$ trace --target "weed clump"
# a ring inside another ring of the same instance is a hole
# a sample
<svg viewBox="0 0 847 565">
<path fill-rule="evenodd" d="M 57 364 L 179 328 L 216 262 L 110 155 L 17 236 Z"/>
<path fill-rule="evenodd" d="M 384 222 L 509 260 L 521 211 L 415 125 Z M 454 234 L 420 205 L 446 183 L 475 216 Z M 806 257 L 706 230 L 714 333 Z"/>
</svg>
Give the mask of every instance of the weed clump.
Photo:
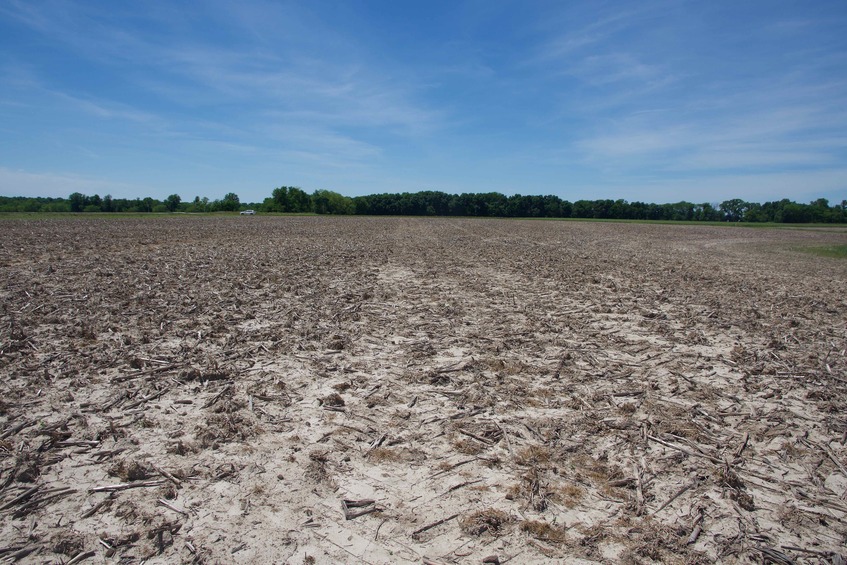
<svg viewBox="0 0 847 565">
<path fill-rule="evenodd" d="M 241 413 L 219 413 L 211 415 L 207 418 L 204 426 L 199 426 L 196 431 L 196 437 L 202 448 L 215 447 L 220 444 L 236 441 L 243 441 L 257 434 L 256 424 L 246 419 Z"/>
<path fill-rule="evenodd" d="M 376 447 L 368 453 L 367 458 L 374 462 L 402 462 L 404 459 L 402 452 L 391 448 L 381 447 Z"/>
<path fill-rule="evenodd" d="M 525 533 L 537 539 L 548 543 L 561 544 L 567 542 L 566 528 L 559 526 L 552 525 L 544 521 L 532 520 L 527 520 L 520 523 L 520 530 Z"/>
<path fill-rule="evenodd" d="M 334 482 L 329 473 L 327 467 L 329 460 L 329 456 L 328 452 L 318 450 L 308 454 L 309 462 L 306 468 L 305 476 L 315 483 L 322 483 L 330 486 L 334 486 Z"/>
<path fill-rule="evenodd" d="M 532 445 L 521 450 L 515 457 L 515 464 L 528 467 L 540 467 L 544 468 L 550 464 L 553 455 L 550 448 L 543 446 Z"/>
<path fill-rule="evenodd" d="M 513 519 L 509 514 L 500 510 L 492 509 L 488 509 L 475 512 L 463 518 L 460 523 L 461 529 L 466 535 L 479 536 L 487 532 L 495 536 L 501 534 L 506 527 L 512 523 Z"/>
<path fill-rule="evenodd" d="M 124 481 L 133 481 L 144 480 L 152 476 L 153 472 L 152 468 L 137 461 L 130 461 L 120 460 L 111 466 L 107 472 L 112 476 L 118 477 Z"/>
<path fill-rule="evenodd" d="M 323 406 L 337 407 L 341 407 L 345 406 L 345 402 L 342 396 L 336 392 L 335 392 L 323 397 L 320 401 Z"/>
</svg>

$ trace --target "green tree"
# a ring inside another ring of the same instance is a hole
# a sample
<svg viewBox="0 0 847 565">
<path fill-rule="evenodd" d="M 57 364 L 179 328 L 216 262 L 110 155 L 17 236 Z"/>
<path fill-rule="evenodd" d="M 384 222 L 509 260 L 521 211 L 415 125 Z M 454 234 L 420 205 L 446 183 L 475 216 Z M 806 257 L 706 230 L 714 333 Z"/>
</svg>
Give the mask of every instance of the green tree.
<svg viewBox="0 0 847 565">
<path fill-rule="evenodd" d="M 810 207 L 811 221 L 816 222 L 829 222 L 832 220 L 832 216 L 828 200 L 825 198 L 820 198 L 810 203 Z"/>
<path fill-rule="evenodd" d="M 782 212 L 782 221 L 786 223 L 806 223 L 812 221 L 813 217 L 812 212 L 809 206 L 792 202 L 792 203 L 785 205 Z"/>
<path fill-rule="evenodd" d="M 351 214 L 355 211 L 352 199 L 332 191 L 326 190 L 316 190 L 313 194 L 311 199 L 314 212 L 320 214 Z"/>
<path fill-rule="evenodd" d="M 196 196 L 189 206 L 188 209 L 189 212 L 193 212 L 195 213 L 205 211 L 200 197 Z"/>
<path fill-rule="evenodd" d="M 744 212 L 744 216 L 743 220 L 746 222 L 763 222 L 767 221 L 767 212 L 761 204 L 757 203 L 749 203 Z"/>
<path fill-rule="evenodd" d="M 746 210 L 749 206 L 746 202 L 740 199 L 731 199 L 733 200 L 728 200 L 721 203 L 719 208 L 723 215 L 723 220 L 732 222 L 741 221 L 744 217 Z"/>
<path fill-rule="evenodd" d="M 42 207 L 40 200 L 41 199 L 31 198 L 29 199 L 24 199 L 21 206 L 21 210 L 25 212 L 40 212 Z"/>
<path fill-rule="evenodd" d="M 168 212 L 174 212 L 178 209 L 181 202 L 181 197 L 177 194 L 172 194 L 167 197 L 164 204 Z"/>
<path fill-rule="evenodd" d="M 282 186 L 284 187 L 279 187 L 273 190 L 270 201 L 266 207 L 266 210 L 272 212 L 289 212 L 289 206 L 288 187 Z"/>
<path fill-rule="evenodd" d="M 239 198 L 236 194 L 231 192 L 226 194 L 220 204 L 218 209 L 222 211 L 238 211 L 240 207 L 240 202 Z"/>
<path fill-rule="evenodd" d="M 312 201 L 309 195 L 304 191 L 297 187 L 291 187 L 284 186 L 274 189 L 270 199 L 266 199 L 263 206 L 266 211 L 288 213 L 298 213 L 309 212 L 312 207 Z"/>
<path fill-rule="evenodd" d="M 298 213 L 305 213 L 311 211 L 311 198 L 306 192 L 299 188 L 295 187 L 289 187 L 289 201 L 291 208 L 291 212 Z"/>
<path fill-rule="evenodd" d="M 586 200 L 579 200 L 573 203 L 572 212 L 572 217 L 577 218 L 592 218 L 594 213 L 593 208 L 593 202 Z"/>
<path fill-rule="evenodd" d="M 78 192 L 74 192 L 69 196 L 70 208 L 71 212 L 82 212 L 86 204 L 86 196 Z"/>
</svg>

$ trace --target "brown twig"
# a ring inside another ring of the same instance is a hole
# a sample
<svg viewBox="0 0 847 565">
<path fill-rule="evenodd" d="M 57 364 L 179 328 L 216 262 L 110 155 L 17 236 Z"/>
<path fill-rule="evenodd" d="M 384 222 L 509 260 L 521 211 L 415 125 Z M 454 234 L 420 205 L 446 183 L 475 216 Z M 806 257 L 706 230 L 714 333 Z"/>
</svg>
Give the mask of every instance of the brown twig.
<svg viewBox="0 0 847 565">
<path fill-rule="evenodd" d="M 680 496 L 691 488 L 696 485 L 697 481 L 696 480 L 688 483 L 681 488 L 665 502 L 657 509 L 651 514 L 654 516 L 663 510 Z"/>
<path fill-rule="evenodd" d="M 445 518 L 441 519 L 420 528 L 410 534 L 414 537 L 433 528 L 457 518 L 461 514 L 457 513 Z"/>
<path fill-rule="evenodd" d="M 94 487 L 90 489 L 90 492 L 112 492 L 136 488 L 161 486 L 165 482 L 158 479 L 153 480 L 132 482 L 130 483 L 123 483 L 98 487 Z"/>
</svg>

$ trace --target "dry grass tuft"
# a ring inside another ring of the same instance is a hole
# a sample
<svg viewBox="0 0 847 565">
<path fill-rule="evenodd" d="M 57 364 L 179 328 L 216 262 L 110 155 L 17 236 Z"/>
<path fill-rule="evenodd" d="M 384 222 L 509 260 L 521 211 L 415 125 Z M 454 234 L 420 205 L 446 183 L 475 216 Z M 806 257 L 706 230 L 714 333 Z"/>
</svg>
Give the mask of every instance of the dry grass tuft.
<svg viewBox="0 0 847 565">
<path fill-rule="evenodd" d="M 324 483 L 331 487 L 334 486 L 334 482 L 328 473 L 327 466 L 329 459 L 328 453 L 324 451 L 314 451 L 309 454 L 309 462 L 306 468 L 305 475 L 314 482 L 319 483 Z"/>
<path fill-rule="evenodd" d="M 718 483 L 722 486 L 728 487 L 734 489 L 744 489 L 745 485 L 738 475 L 730 468 L 725 466 L 718 473 Z"/>
<path fill-rule="evenodd" d="M 466 535 L 479 536 L 487 532 L 495 536 L 501 534 L 505 528 L 513 522 L 513 518 L 508 514 L 500 510 L 490 509 L 477 511 L 461 519 L 460 528 Z"/>
<path fill-rule="evenodd" d="M 123 481 L 135 481 L 147 479 L 153 475 L 153 469 L 147 465 L 134 461 L 119 460 L 109 468 L 108 473 L 112 476 L 118 477 Z"/>
<path fill-rule="evenodd" d="M 537 539 L 546 542 L 556 544 L 562 544 L 567 542 L 566 528 L 559 526 L 552 525 L 544 521 L 532 520 L 527 520 L 520 523 L 520 530 Z"/>
<path fill-rule="evenodd" d="M 469 455 L 476 455 L 483 452 L 486 448 L 484 445 L 476 441 L 462 437 L 456 437 L 452 442 L 453 446 L 458 452 Z"/>
<path fill-rule="evenodd" d="M 345 402 L 341 395 L 337 393 L 332 393 L 326 396 L 321 399 L 321 404 L 325 406 L 341 407 L 345 406 Z"/>
<path fill-rule="evenodd" d="M 689 533 L 687 528 L 668 526 L 648 519 L 638 523 L 627 520 L 618 524 L 627 528 L 627 537 L 621 540 L 627 548 L 620 556 L 621 562 L 635 564 L 656 562 L 691 565 L 712 562 L 706 559 L 699 553 L 693 550 L 686 543 Z"/>
<path fill-rule="evenodd" d="M 69 556 L 75 556 L 84 550 L 86 543 L 85 537 L 78 533 L 71 531 L 63 531 L 53 535 L 49 541 L 52 552 L 57 554 L 61 554 Z"/>
<path fill-rule="evenodd" d="M 399 462 L 406 461 L 402 450 L 385 447 L 376 447 L 367 454 L 368 459 L 374 462 Z"/>
<path fill-rule="evenodd" d="M 573 508 L 582 500 L 585 495 L 585 489 L 577 485 L 571 484 L 567 484 L 555 490 L 553 494 L 556 501 L 568 508 Z"/>
<path fill-rule="evenodd" d="M 532 445 L 521 450 L 515 455 L 515 463 L 518 465 L 532 467 L 547 467 L 550 463 L 553 456 L 552 450 L 545 446 Z"/>
<path fill-rule="evenodd" d="M 196 438 L 203 448 L 211 447 L 215 448 L 218 444 L 238 441 L 243 441 L 256 435 L 258 431 L 255 424 L 245 418 L 241 413 L 219 413 L 210 415 L 207 419 L 204 426 L 199 426 L 196 431 Z"/>
<path fill-rule="evenodd" d="M 618 410 L 623 414 L 627 415 L 631 415 L 637 411 L 637 405 L 631 402 L 627 402 L 622 404 L 618 406 Z"/>
<path fill-rule="evenodd" d="M 548 504 L 548 499 L 552 497 L 547 485 L 543 483 L 543 476 L 539 473 L 538 468 L 534 468 L 522 476 L 519 482 L 511 487 L 508 492 L 507 499 L 524 499 L 533 510 L 540 512 L 546 511 Z"/>
<path fill-rule="evenodd" d="M 196 453 L 199 451 L 198 447 L 193 443 L 189 442 L 187 443 L 180 440 L 167 446 L 166 453 L 184 456 Z"/>
</svg>

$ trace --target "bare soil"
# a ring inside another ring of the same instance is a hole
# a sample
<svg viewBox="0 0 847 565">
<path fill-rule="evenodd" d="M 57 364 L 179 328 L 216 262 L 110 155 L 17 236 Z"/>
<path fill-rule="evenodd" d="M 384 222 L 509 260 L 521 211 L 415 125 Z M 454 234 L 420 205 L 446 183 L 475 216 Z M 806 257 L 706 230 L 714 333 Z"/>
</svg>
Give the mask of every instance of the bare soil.
<svg viewBox="0 0 847 565">
<path fill-rule="evenodd" d="M 842 563 L 847 543 L 847 262 L 799 252 L 804 245 L 847 244 L 844 230 L 788 230 L 541 221 L 299 217 L 7 220 L 0 228 L 0 559 L 23 562 L 170 563 L 595 563 Z"/>
</svg>

